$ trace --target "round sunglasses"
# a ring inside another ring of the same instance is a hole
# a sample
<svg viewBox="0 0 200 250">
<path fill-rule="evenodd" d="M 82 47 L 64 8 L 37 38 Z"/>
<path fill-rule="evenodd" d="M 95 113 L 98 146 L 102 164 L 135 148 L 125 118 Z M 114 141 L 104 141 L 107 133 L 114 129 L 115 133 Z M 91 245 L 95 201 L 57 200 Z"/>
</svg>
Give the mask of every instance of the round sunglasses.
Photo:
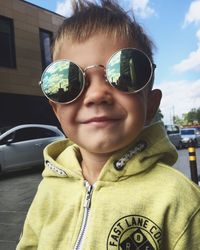
<svg viewBox="0 0 200 250">
<path fill-rule="evenodd" d="M 41 80 L 39 83 L 45 96 L 50 100 L 56 103 L 65 104 L 71 103 L 77 99 L 82 93 L 85 88 L 86 84 L 86 80 L 85 76 L 88 69 L 95 67 L 100 67 L 104 68 L 106 80 L 110 85 L 118 90 L 128 94 L 135 93 L 142 90 L 144 88 L 150 83 L 153 76 L 156 65 L 152 63 L 148 56 L 140 50 L 135 48 L 124 48 L 114 53 L 107 62 L 106 67 L 102 65 L 93 65 L 86 67 L 83 71 L 78 65 L 73 62 L 66 59 L 55 61 L 48 66 L 44 71 L 42 75 Z"/>
</svg>

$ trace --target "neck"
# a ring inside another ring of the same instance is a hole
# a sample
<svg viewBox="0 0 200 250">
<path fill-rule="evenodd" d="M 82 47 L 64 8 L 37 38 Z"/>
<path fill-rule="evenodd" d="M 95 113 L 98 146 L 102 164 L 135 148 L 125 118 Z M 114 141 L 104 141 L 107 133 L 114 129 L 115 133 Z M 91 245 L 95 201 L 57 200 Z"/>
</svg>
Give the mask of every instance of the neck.
<svg viewBox="0 0 200 250">
<path fill-rule="evenodd" d="M 83 149 L 80 149 L 82 157 L 82 161 L 81 164 L 83 177 L 88 181 L 91 185 L 95 183 L 103 167 L 110 156 L 112 154 L 96 154 L 88 152 Z"/>
</svg>

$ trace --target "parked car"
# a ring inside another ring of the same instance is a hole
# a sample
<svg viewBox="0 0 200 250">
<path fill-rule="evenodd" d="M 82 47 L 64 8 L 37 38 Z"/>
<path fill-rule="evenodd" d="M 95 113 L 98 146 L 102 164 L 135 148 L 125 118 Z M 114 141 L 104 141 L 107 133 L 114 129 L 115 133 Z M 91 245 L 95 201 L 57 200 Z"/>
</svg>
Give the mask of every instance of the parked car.
<svg viewBox="0 0 200 250">
<path fill-rule="evenodd" d="M 170 141 L 172 142 L 177 149 L 179 149 L 183 148 L 181 135 L 179 126 L 175 125 L 165 125 L 165 128 Z"/>
<path fill-rule="evenodd" d="M 30 167 L 39 165 L 43 164 L 43 150 L 46 145 L 56 140 L 64 139 L 64 135 L 57 127 L 48 125 L 34 124 L 28 124 L 26 125 L 21 125 L 10 128 L 9 127 L 0 129 L 0 173 L 23 168 L 26 167 Z"/>
<path fill-rule="evenodd" d="M 200 146 L 200 131 L 198 129 L 194 128 L 185 128 L 181 129 L 181 131 L 182 143 L 184 147 L 188 147 L 190 139 L 191 140 L 193 141 L 195 146 L 197 147 Z"/>
</svg>

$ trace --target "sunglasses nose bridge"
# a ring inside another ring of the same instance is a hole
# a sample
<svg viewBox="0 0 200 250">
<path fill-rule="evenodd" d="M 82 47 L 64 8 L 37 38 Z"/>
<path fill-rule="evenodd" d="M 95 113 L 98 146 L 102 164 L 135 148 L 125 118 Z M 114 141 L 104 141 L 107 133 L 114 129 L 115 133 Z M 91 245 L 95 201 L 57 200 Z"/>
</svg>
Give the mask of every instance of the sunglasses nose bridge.
<svg viewBox="0 0 200 250">
<path fill-rule="evenodd" d="M 101 68 L 105 71 L 104 72 L 105 81 L 108 82 L 107 77 L 106 70 L 105 66 L 104 66 L 100 64 L 95 64 L 93 65 L 87 66 L 87 67 L 83 69 L 84 77 L 86 77 L 86 72 L 91 69 L 96 68 Z"/>
<path fill-rule="evenodd" d="M 105 72 L 105 67 L 103 65 L 99 64 L 93 64 L 95 65 L 86 66 L 88 67 L 84 68 L 83 72 L 86 73 L 87 70 L 94 68 L 98 68 L 99 67 L 104 69 Z"/>
</svg>

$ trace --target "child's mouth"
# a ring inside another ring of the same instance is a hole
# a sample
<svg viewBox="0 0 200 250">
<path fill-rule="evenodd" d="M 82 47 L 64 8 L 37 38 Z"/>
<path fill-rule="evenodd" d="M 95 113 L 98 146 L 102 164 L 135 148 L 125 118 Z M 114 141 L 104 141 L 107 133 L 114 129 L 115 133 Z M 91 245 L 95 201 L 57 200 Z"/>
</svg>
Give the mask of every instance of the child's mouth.
<svg viewBox="0 0 200 250">
<path fill-rule="evenodd" d="M 115 124 L 115 123 L 120 121 L 122 119 L 118 117 L 110 117 L 106 116 L 102 116 L 100 117 L 94 117 L 83 122 L 83 124 L 86 124 L 103 127 L 104 126 Z"/>
</svg>

